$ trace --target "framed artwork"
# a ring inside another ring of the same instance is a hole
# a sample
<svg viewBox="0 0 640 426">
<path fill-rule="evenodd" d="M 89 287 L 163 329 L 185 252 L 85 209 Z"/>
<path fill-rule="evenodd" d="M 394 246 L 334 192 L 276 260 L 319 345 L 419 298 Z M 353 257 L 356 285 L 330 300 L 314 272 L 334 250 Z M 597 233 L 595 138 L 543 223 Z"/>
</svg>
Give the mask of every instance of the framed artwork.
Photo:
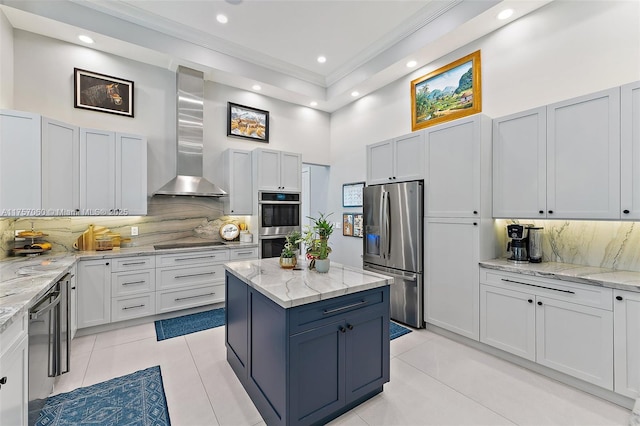
<svg viewBox="0 0 640 426">
<path fill-rule="evenodd" d="M 80 69 L 74 67 L 74 107 L 130 117 L 134 117 L 134 82 L 127 80 Z"/>
<path fill-rule="evenodd" d="M 228 102 L 227 125 L 227 136 L 243 138 L 261 142 L 269 142 L 269 112 L 262 110 L 233 103 Z"/>
<path fill-rule="evenodd" d="M 411 81 L 411 95 L 412 131 L 481 112 L 481 74 L 480 51 L 475 52 L 415 80 Z"/>
<path fill-rule="evenodd" d="M 349 183 L 343 184 L 343 207 L 361 207 L 363 204 L 363 193 L 365 182 L 358 182 L 354 183 Z"/>
</svg>

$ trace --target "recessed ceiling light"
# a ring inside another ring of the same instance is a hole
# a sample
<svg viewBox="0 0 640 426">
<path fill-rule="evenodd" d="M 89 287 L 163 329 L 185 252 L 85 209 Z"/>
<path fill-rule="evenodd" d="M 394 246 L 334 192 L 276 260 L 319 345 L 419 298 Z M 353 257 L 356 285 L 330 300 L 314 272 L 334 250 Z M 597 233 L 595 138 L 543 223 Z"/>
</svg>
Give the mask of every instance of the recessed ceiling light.
<svg viewBox="0 0 640 426">
<path fill-rule="evenodd" d="M 253 89 L 257 91 L 261 90 L 261 86 L 257 84 L 254 84 L 252 87 Z"/>
<path fill-rule="evenodd" d="M 318 56 L 317 61 L 320 63 L 325 63 L 327 59 L 326 58 L 325 56 Z"/>
<path fill-rule="evenodd" d="M 507 19 L 513 15 L 514 11 L 513 9 L 505 9 L 498 14 L 497 18 L 501 20 Z"/>
<path fill-rule="evenodd" d="M 354 97 L 355 97 L 359 96 L 359 92 L 355 91 L 353 91 L 352 93 L 351 91 L 351 96 Z"/>
<path fill-rule="evenodd" d="M 412 60 L 406 63 L 407 68 L 408 67 L 411 68 L 416 66 L 417 64 L 418 63 L 414 60 Z"/>
<path fill-rule="evenodd" d="M 79 40 L 85 43 L 90 44 L 94 43 L 94 40 L 90 37 L 85 35 L 81 35 L 77 37 L 79 38 Z"/>
<path fill-rule="evenodd" d="M 311 101 L 313 102 L 310 102 L 310 106 L 314 107 L 318 105 L 319 104 L 315 101 Z"/>
<path fill-rule="evenodd" d="M 228 21 L 228 19 L 226 15 L 222 14 L 218 14 L 216 17 L 216 19 L 219 23 L 226 24 Z"/>
</svg>

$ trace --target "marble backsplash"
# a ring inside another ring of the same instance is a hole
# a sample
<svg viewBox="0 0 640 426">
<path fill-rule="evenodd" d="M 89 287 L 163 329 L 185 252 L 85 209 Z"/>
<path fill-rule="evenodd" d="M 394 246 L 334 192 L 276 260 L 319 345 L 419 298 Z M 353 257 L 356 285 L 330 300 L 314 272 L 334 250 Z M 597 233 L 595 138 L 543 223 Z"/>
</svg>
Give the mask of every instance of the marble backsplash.
<svg viewBox="0 0 640 426">
<path fill-rule="evenodd" d="M 236 222 L 249 222 L 250 217 L 224 217 L 222 202 L 218 199 L 202 197 L 176 197 L 156 196 L 149 200 L 147 216 L 137 216 L 63 217 L 54 217 L 8 218 L 0 219 L 0 259 L 12 255 L 11 251 L 14 246 L 15 230 L 27 230 L 33 228 L 48 235 L 44 239 L 52 244 L 52 252 L 74 252 L 73 243 L 91 224 L 105 226 L 113 232 L 121 234 L 122 238 L 131 238 L 133 245 L 141 246 L 173 241 L 189 237 L 197 237 L 215 240 L 221 240 L 218 233 L 220 225 L 229 220 Z M 130 236 L 131 226 L 138 226 L 139 236 Z"/>
<path fill-rule="evenodd" d="M 503 257 L 507 257 L 506 246 L 506 225 L 510 223 L 532 224 L 543 227 L 543 261 L 550 261 L 608 268 L 619 270 L 640 271 L 640 226 L 635 222 L 595 221 L 528 220 L 496 220 L 496 231 L 499 236 L 498 240 L 501 245 L 499 252 Z"/>
</svg>

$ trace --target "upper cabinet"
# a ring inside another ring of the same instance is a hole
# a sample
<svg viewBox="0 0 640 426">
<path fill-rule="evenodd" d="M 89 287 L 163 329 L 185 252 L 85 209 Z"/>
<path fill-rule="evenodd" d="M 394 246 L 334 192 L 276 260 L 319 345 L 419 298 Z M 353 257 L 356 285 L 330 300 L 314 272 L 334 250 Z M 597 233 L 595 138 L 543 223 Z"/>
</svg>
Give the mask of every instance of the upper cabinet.
<svg viewBox="0 0 640 426">
<path fill-rule="evenodd" d="M 78 215 L 80 211 L 79 169 L 80 165 L 79 156 L 79 127 L 42 117 L 42 208 L 47 211 L 51 211 L 53 216 L 57 212 L 63 212 L 68 209 Z"/>
<path fill-rule="evenodd" d="M 116 159 L 115 132 L 82 128 L 80 135 L 80 204 L 83 211 L 91 211 L 91 214 L 106 215 L 114 212 L 115 204 L 115 165 Z"/>
<path fill-rule="evenodd" d="M 493 126 L 493 216 L 508 218 L 610 219 L 619 219 L 621 214 L 620 88 L 615 88 L 496 119 Z"/>
<path fill-rule="evenodd" d="M 621 215 L 622 219 L 640 220 L 640 81 L 633 83 L 622 86 L 621 91 L 621 189 Z"/>
<path fill-rule="evenodd" d="M 138 135 L 120 133 L 116 133 L 116 139 L 115 206 L 116 212 L 129 215 L 147 215 L 147 143 L 146 138 Z"/>
<path fill-rule="evenodd" d="M 410 134 L 389 140 L 373 144 L 367 146 L 367 185 L 406 181 L 424 179 L 424 146 L 423 131 Z"/>
<path fill-rule="evenodd" d="M 228 192 L 228 196 L 222 198 L 225 215 L 252 215 L 253 203 L 252 176 L 251 172 L 252 166 L 252 156 L 250 151 L 239 150 L 235 149 L 227 149 L 224 154 L 224 164 L 225 168 L 224 177 L 224 189 Z"/>
<path fill-rule="evenodd" d="M 258 148 L 253 151 L 253 169 L 257 185 L 256 190 L 278 191 L 301 192 L 301 169 L 302 167 L 301 154 L 267 149 Z"/>
</svg>

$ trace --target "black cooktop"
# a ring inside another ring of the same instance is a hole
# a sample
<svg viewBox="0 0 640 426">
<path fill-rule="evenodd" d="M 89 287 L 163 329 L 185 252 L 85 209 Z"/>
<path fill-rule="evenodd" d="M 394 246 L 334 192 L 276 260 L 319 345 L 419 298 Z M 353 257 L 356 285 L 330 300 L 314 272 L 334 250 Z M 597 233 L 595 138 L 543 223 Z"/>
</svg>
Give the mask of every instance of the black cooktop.
<svg viewBox="0 0 640 426">
<path fill-rule="evenodd" d="M 159 250 L 166 249 L 187 248 L 193 247 L 197 247 L 220 246 L 226 244 L 222 242 L 212 241 L 209 242 L 200 242 L 178 243 L 174 243 L 160 244 L 154 245 L 154 249 Z"/>
</svg>

